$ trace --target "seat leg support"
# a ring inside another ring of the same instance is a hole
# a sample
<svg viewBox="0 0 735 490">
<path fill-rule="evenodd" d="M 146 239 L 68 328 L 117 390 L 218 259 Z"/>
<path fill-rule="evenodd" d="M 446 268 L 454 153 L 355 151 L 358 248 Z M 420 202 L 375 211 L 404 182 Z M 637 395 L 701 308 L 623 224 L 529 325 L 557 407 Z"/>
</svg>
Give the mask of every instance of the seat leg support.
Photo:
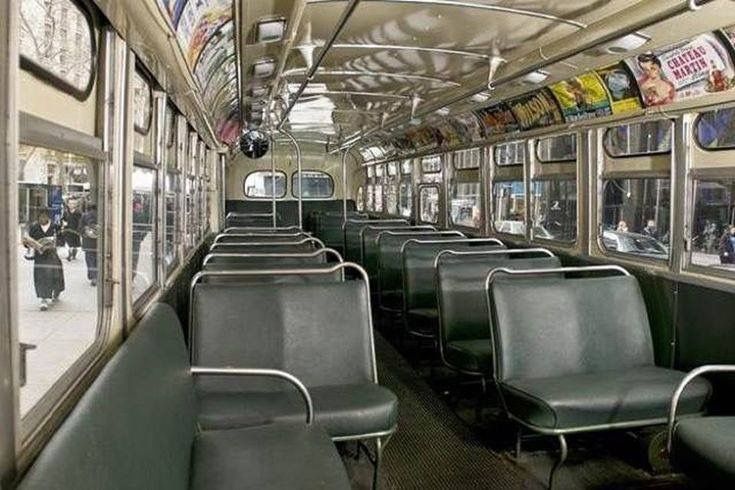
<svg viewBox="0 0 735 490">
<path fill-rule="evenodd" d="M 368 446 L 362 441 L 359 442 L 358 452 L 361 447 L 363 449 L 368 459 L 373 466 L 373 474 L 372 489 L 377 490 L 379 485 L 379 477 L 383 454 L 384 449 L 389 441 L 392 434 L 385 437 L 385 441 L 381 437 L 375 438 L 375 451 L 372 455 Z"/>
<path fill-rule="evenodd" d="M 519 427 L 517 431 L 515 449 L 515 458 L 516 460 L 520 460 L 522 453 L 522 431 L 523 433 L 522 427 Z"/>
<path fill-rule="evenodd" d="M 566 460 L 568 455 L 568 448 L 565 436 L 561 434 L 558 437 L 560 448 L 560 453 L 559 458 L 553 467 L 550 473 L 549 480 L 549 489 L 552 490 L 556 474 L 558 470 L 562 467 Z"/>
</svg>

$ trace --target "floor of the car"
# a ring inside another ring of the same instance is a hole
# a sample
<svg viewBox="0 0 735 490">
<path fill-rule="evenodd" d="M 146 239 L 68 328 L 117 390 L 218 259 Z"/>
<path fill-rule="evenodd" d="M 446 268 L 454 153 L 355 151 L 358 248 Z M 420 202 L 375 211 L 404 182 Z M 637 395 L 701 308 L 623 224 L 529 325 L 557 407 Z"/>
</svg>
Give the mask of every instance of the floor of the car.
<svg viewBox="0 0 735 490">
<path fill-rule="evenodd" d="M 480 422 L 475 421 L 474 401 L 471 396 L 464 396 L 458 401 L 440 393 L 452 375 L 446 370 L 436 369 L 430 385 L 428 375 L 430 369 L 410 363 L 384 338 L 376 334 L 376 345 L 380 383 L 393 390 L 399 399 L 399 428 L 385 449 L 380 483 L 382 489 L 529 489 L 544 488 L 557 455 L 556 438 L 524 436 L 521 459 L 514 459 L 516 427 L 505 419 L 490 395 Z M 681 477 L 669 474 L 655 475 L 647 467 L 645 441 L 625 432 L 610 432 L 602 434 L 574 436 L 569 438 L 569 460 L 558 473 L 554 489 L 687 489 L 687 484 Z M 372 468 L 364 456 L 359 460 L 344 456 L 355 489 L 369 488 Z M 348 445 L 344 449 L 345 453 L 354 453 L 354 446 Z M 468 386 L 464 395 L 470 395 L 476 387 Z"/>
</svg>

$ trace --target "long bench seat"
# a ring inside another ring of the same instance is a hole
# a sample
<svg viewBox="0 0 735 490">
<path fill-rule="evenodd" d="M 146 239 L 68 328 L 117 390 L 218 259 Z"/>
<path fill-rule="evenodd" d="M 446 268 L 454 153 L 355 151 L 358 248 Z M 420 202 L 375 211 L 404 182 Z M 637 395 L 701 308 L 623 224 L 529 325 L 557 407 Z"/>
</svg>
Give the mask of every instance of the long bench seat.
<svg viewBox="0 0 735 490">
<path fill-rule="evenodd" d="M 343 465 L 331 440 L 321 428 L 298 421 L 228 430 L 199 431 L 196 420 L 199 413 L 193 377 L 181 328 L 175 313 L 169 306 L 158 304 L 146 316 L 105 367 L 40 454 L 18 486 L 19 490 L 162 490 L 251 488 L 256 489 L 350 489 L 349 482 Z"/>
</svg>

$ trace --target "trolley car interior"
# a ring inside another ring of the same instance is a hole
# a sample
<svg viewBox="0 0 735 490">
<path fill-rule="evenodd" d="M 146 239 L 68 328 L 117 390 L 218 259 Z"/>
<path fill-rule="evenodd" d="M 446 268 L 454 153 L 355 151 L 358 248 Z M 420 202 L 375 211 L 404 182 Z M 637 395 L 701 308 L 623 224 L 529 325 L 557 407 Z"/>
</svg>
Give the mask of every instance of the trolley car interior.
<svg viewBox="0 0 735 490">
<path fill-rule="evenodd" d="M 216 489 L 729 488 L 735 487 L 735 12 L 733 0 L 7 0 L 0 3 L 0 474 L 0 488 L 30 490 Z"/>
</svg>

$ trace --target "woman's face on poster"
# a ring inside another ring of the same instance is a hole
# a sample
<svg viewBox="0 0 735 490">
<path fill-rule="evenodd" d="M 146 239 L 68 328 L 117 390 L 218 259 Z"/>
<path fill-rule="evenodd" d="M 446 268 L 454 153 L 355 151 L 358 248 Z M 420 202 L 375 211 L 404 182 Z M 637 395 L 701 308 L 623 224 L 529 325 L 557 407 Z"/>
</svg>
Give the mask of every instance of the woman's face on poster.
<svg viewBox="0 0 735 490">
<path fill-rule="evenodd" d="M 640 62 L 639 65 L 640 67 L 649 79 L 661 79 L 661 68 L 655 63 L 651 61 Z"/>
</svg>

